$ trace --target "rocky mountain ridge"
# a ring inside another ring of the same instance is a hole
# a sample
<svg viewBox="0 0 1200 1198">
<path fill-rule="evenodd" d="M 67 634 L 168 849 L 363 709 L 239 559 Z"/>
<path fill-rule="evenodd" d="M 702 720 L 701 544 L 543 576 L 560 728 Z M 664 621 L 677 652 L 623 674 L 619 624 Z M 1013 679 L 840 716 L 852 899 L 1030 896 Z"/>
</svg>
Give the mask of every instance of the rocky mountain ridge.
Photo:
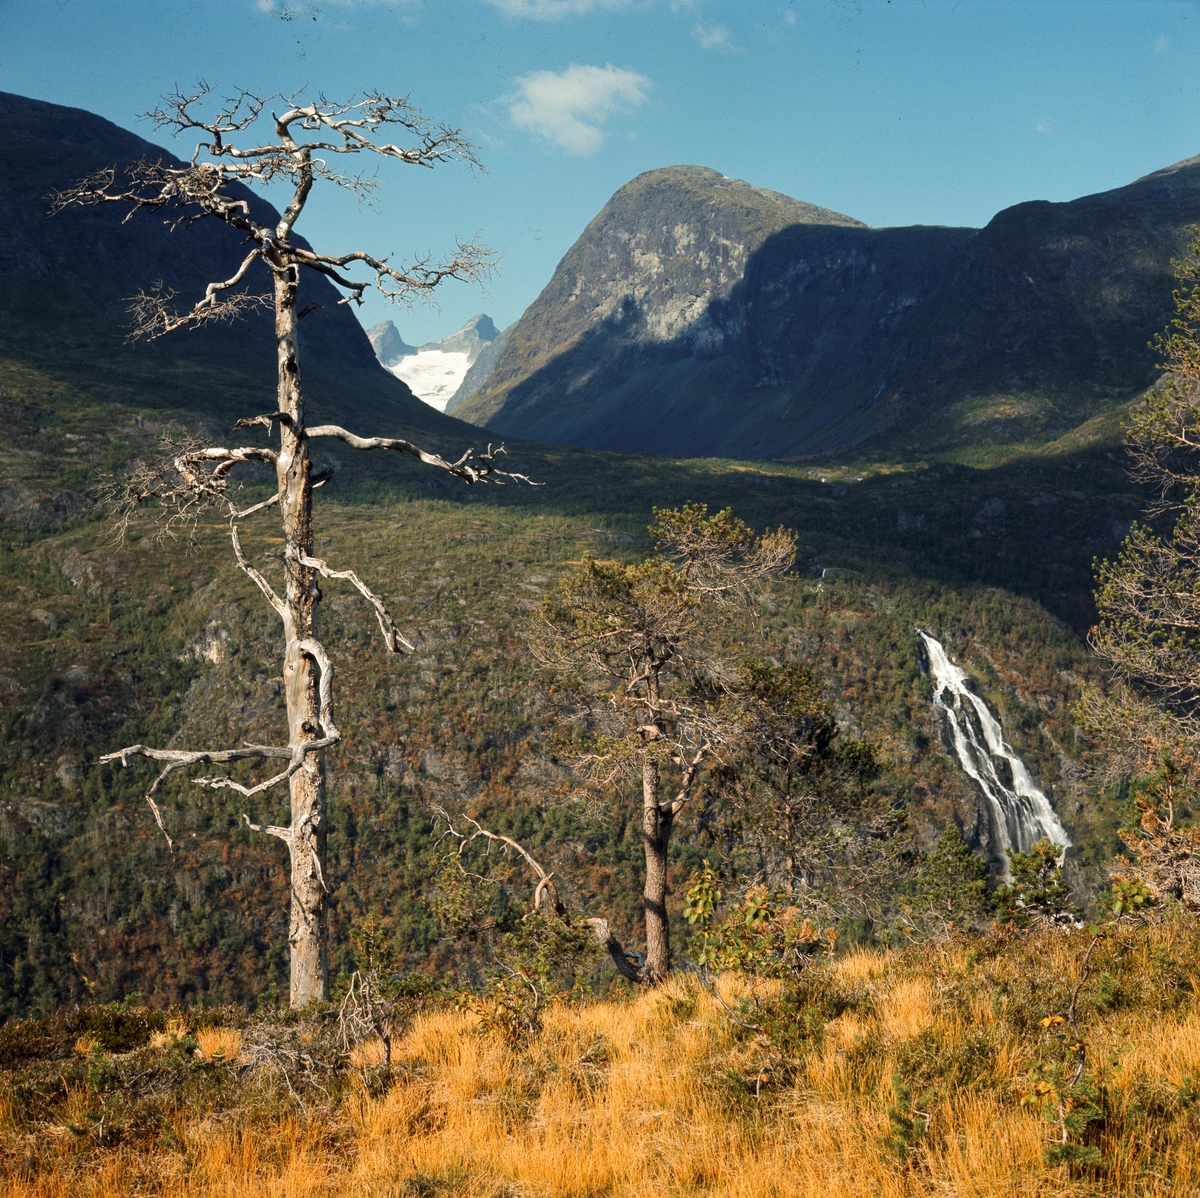
<svg viewBox="0 0 1200 1198">
<path fill-rule="evenodd" d="M 366 332 L 381 364 L 409 387 L 416 396 L 439 411 L 449 410 L 451 404 L 472 393 L 473 389 L 463 394 L 462 383 L 481 358 L 485 359 L 479 374 L 481 380 L 489 375 L 506 338 L 493 350 L 500 335 L 489 315 L 479 312 L 460 329 L 444 338 L 415 347 L 406 344 L 391 320 L 381 322 Z"/>
<path fill-rule="evenodd" d="M 1116 190 L 1062 204 L 1032 202 L 1004 210 L 982 230 L 918 226 L 882 230 L 695 167 L 665 168 L 639 176 L 617 192 L 564 257 L 549 284 L 518 322 L 489 379 L 456 413 L 499 433 L 593 448 L 679 455 L 766 458 L 855 449 L 881 457 L 954 450 L 983 441 L 1046 442 L 1129 400 L 1154 382 L 1157 365 L 1146 343 L 1171 317 L 1172 266 L 1200 215 L 1200 159 L 1188 159 Z"/>
</svg>

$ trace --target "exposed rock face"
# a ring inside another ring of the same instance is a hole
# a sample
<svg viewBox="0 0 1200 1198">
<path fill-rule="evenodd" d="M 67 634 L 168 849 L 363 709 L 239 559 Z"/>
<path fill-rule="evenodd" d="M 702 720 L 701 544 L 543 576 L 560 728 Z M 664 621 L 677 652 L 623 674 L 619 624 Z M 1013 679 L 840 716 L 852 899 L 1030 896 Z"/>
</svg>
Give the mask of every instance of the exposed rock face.
<svg viewBox="0 0 1200 1198">
<path fill-rule="evenodd" d="M 1200 221 L 1200 159 L 1190 159 L 1120 189 L 1064 204 L 1028 203 L 1003 211 L 983 230 L 922 227 L 880 229 L 690 166 L 647 172 L 620 190 L 590 224 L 516 328 L 489 379 L 455 414 L 503 433 L 594 448 L 700 456 L 777 457 L 870 444 L 885 452 L 923 451 L 985 440 L 1050 440 L 1139 393 L 1155 379 L 1155 358 L 1146 341 L 1171 317 L 1172 259 L 1186 243 L 1188 226 Z"/>
<path fill-rule="evenodd" d="M 391 320 L 377 325 L 367 332 L 380 362 L 427 404 L 441 411 L 447 410 L 461 390 L 461 383 L 482 355 L 488 355 L 488 364 L 476 375 L 481 382 L 488 377 L 500 351 L 490 352 L 500 337 L 491 318 L 481 312 L 471 318 L 460 330 L 440 340 L 423 344 L 418 349 L 405 344 Z"/>
<path fill-rule="evenodd" d="M 483 387 L 489 380 L 507 345 L 512 332 L 516 325 L 516 321 L 482 346 L 454 395 L 448 402 L 445 408 L 446 413 L 452 412 Z"/>
<path fill-rule="evenodd" d="M 711 357 L 723 349 L 724 333 L 708 316 L 712 301 L 726 298 L 744 273 L 750 256 L 772 233 L 801 222 L 861 227 L 859 221 L 723 176 L 709 168 L 686 166 L 646 172 L 618 191 L 566 255 L 545 290 L 518 323 L 488 384 L 459 413 L 465 418 L 499 428 L 528 423 L 541 435 L 544 398 L 565 384 L 569 394 L 583 387 L 591 398 L 620 386 L 638 361 L 693 354 Z M 569 370 L 546 369 L 566 354 L 572 355 Z M 536 386 L 519 386 L 537 376 Z"/>
<path fill-rule="evenodd" d="M 424 344 L 420 347 L 421 351 L 438 351 L 446 353 L 465 353 L 472 364 L 476 361 L 482 350 L 498 336 L 498 331 L 489 315 L 479 313 L 474 316 L 458 331 L 441 340 Z"/>
<path fill-rule="evenodd" d="M 401 358 L 416 353 L 417 349 L 404 342 L 393 321 L 388 320 L 375 325 L 367 330 L 367 336 L 381 364 L 387 367 L 395 365 Z"/>
</svg>

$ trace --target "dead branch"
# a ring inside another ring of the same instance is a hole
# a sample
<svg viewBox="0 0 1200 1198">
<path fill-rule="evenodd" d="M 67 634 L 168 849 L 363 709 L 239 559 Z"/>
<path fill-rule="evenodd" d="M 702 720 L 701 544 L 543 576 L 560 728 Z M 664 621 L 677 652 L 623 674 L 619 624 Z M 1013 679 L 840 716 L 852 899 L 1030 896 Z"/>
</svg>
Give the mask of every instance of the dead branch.
<svg viewBox="0 0 1200 1198">
<path fill-rule="evenodd" d="M 548 899 L 551 912 L 566 923 L 570 923 L 569 915 L 560 898 L 551 873 L 547 872 L 526 849 L 512 838 L 492 832 L 470 817 L 463 817 L 475 830 L 469 833 L 460 832 L 455 828 L 451 817 L 444 807 L 434 804 L 431 808 L 435 815 L 446 822 L 449 834 L 460 843 L 455 855 L 459 859 L 469 844 L 481 837 L 493 842 L 500 843 L 516 852 L 539 878 L 530 909 L 537 912 L 544 896 Z M 645 981 L 644 970 L 645 959 L 642 953 L 623 947 L 611 930 L 607 920 L 599 917 L 589 917 L 580 921 L 591 927 L 597 943 L 607 951 L 618 971 L 630 981 L 640 983 Z"/>
<path fill-rule="evenodd" d="M 176 293 L 163 287 L 161 281 L 152 292 L 140 292 L 129 300 L 134 321 L 129 340 L 153 340 L 184 327 L 200 327 L 212 321 L 236 319 L 255 307 L 271 308 L 273 302 L 270 294 L 253 295 L 238 293 L 222 298 L 221 294 L 237 286 L 260 255 L 256 249 L 245 258 L 233 276 L 226 280 L 212 282 L 207 285 L 204 297 L 195 304 L 189 313 L 180 315 L 172 312 L 169 306 Z"/>
<path fill-rule="evenodd" d="M 371 286 L 393 301 L 429 296 L 446 279 L 480 282 L 494 271 L 494 255 L 474 240 L 457 242 L 455 251 L 440 263 L 424 256 L 401 268 L 358 249 L 339 255 L 320 254 L 289 240 L 316 177 L 363 197 L 378 189 L 374 178 L 332 170 L 325 156 L 367 153 L 426 168 L 457 158 L 474 170 L 481 169 L 475 146 L 459 130 L 430 122 L 405 98 L 376 93 L 348 103 L 278 96 L 264 97 L 244 90 L 218 103 L 216 113 L 206 119 L 199 112 L 213 94 L 206 84 L 193 93 L 175 92 L 147 116 L 159 128 L 202 134 L 189 162 L 178 166 L 145 160 L 126 166 L 120 183 L 114 168 L 98 172 L 52 195 L 52 214 L 69 207 L 116 203 L 127 208 L 126 220 L 142 209 L 168 211 L 171 229 L 208 216 L 222 220 L 247 236 L 254 246 L 231 278 L 210 283 L 203 298 L 183 313 L 171 308 L 176 294 L 161 286 L 133 297 L 134 337 L 158 338 L 173 330 L 240 316 L 271 298 L 235 291 L 257 260 L 275 276 L 301 265 L 325 276 L 347 292 L 341 302 L 359 302 Z M 274 228 L 254 221 L 246 198 L 229 190 L 237 184 L 268 185 L 284 178 L 295 190 Z M 282 99 L 287 108 L 272 117 L 274 140 L 239 148 L 226 139 L 255 125 L 272 99 Z M 387 125 L 402 129 L 414 139 L 407 147 L 376 137 Z M 346 271 L 360 265 L 372 272 L 368 280 L 352 278 Z"/>
<path fill-rule="evenodd" d="M 251 822 L 248 815 L 243 812 L 242 819 L 248 829 L 255 832 L 274 836 L 284 841 L 290 846 L 294 840 L 292 829 L 288 827 L 255 824 Z"/>
<path fill-rule="evenodd" d="M 377 620 L 389 653 L 404 651 L 412 653 L 416 651 L 414 646 L 400 633 L 381 599 L 368 589 L 353 570 L 334 571 L 321 559 L 297 553 L 295 558 L 300 564 L 317 571 L 324 577 L 332 579 L 344 579 L 350 581 L 372 605 L 376 612 Z"/>
<path fill-rule="evenodd" d="M 502 471 L 495 466 L 495 458 L 506 451 L 503 444 L 494 450 L 489 442 L 488 452 L 475 455 L 474 448 L 467 450 L 455 463 L 448 462 L 438 455 L 427 452 L 403 439 L 380 437 L 362 438 L 336 425 L 322 425 L 307 429 L 307 438 L 334 437 L 360 450 L 386 449 L 412 455 L 425 463 L 462 479 L 470 485 L 480 482 L 494 482 L 502 486 L 502 479 L 512 479 L 533 486 L 545 485 L 532 482 L 526 475 Z"/>
<path fill-rule="evenodd" d="M 153 797 L 162 783 L 171 773 L 191 765 L 206 763 L 219 763 L 250 758 L 291 757 L 291 750 L 264 746 L 246 746 L 241 749 L 193 752 L 154 749 L 139 744 L 102 756 L 100 762 L 119 760 L 124 767 L 130 768 L 130 756 L 144 756 L 153 760 L 166 761 L 167 765 L 159 774 L 145 796 L 155 818 L 156 823 L 166 838 L 169 850 L 173 851 L 174 845 L 164 824 L 160 810 Z"/>
<path fill-rule="evenodd" d="M 243 552 L 236 523 L 231 518 L 230 523 L 231 539 L 237 564 L 256 584 L 274 609 L 283 619 L 287 620 L 287 610 L 286 606 L 260 572 L 251 565 Z"/>
<path fill-rule="evenodd" d="M 599 917 L 589 917 L 583 921 L 592 927 L 597 943 L 607 951 L 619 973 L 629 981 L 641 984 L 646 980 L 644 973 L 645 963 L 645 955 L 623 946 L 612 932 L 606 919 Z"/>
</svg>

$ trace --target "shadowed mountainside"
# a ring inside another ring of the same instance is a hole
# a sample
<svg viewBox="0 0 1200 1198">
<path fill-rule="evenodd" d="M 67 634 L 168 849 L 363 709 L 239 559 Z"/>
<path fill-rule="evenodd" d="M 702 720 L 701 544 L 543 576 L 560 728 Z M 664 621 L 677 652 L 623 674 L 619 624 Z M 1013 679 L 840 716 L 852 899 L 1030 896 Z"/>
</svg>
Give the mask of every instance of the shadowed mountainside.
<svg viewBox="0 0 1200 1198">
<path fill-rule="evenodd" d="M 95 171 L 144 158 L 176 161 L 157 147 L 89 112 L 0 93 L 0 355 L 72 384 L 102 390 L 109 401 L 128 400 L 229 423 L 232 419 L 274 407 L 274 337 L 271 313 L 265 308 L 241 321 L 176 334 L 152 343 L 128 343 L 129 297 L 160 282 L 190 305 L 212 279 L 230 276 L 244 253 L 234 232 L 214 221 L 198 221 L 171 232 L 160 214 L 138 213 L 125 225 L 120 205 L 70 209 L 49 218 L 50 194 Z M 357 430 L 439 438 L 456 446 L 472 431 L 416 400 L 406 386 L 379 366 L 365 333 L 332 284 L 309 271 L 302 282 L 303 305 L 315 305 L 301 325 L 305 387 L 315 413 L 355 423 Z M 257 219 L 272 223 L 278 218 L 268 203 L 245 191 Z M 252 270 L 248 290 L 270 291 L 266 273 Z"/>
<path fill-rule="evenodd" d="M 1047 442 L 1136 396 L 1155 381 L 1156 360 L 1146 341 L 1171 318 L 1172 261 L 1200 216 L 1200 159 L 1189 159 L 1120 189 L 1062 204 L 1031 202 L 1003 211 L 983 230 L 924 227 L 870 229 L 850 219 L 776 196 L 756 210 L 746 198 L 764 194 L 699 167 L 678 167 L 649 172 L 622 188 L 593 220 L 519 324 L 487 384 L 455 412 L 498 432 L 585 447 L 670 454 L 765 458 L 845 450 L 895 457 L 1004 441 Z M 658 280 L 666 272 L 679 280 L 670 290 Z"/>
</svg>

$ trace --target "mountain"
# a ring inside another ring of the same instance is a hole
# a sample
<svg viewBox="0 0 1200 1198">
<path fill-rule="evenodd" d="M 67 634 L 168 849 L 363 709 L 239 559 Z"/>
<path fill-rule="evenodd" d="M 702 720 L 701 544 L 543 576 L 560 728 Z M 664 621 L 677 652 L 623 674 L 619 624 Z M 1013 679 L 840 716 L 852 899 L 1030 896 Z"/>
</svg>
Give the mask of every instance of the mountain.
<svg viewBox="0 0 1200 1198">
<path fill-rule="evenodd" d="M 438 341 L 424 344 L 420 347 L 422 352 L 437 351 L 447 353 L 464 353 L 473 364 L 485 347 L 496 339 L 498 332 L 490 316 L 480 313 L 470 319 L 460 330 Z"/>
<path fill-rule="evenodd" d="M 393 321 L 389 320 L 377 324 L 367 330 L 367 336 L 378 359 L 383 366 L 391 367 L 404 357 L 418 352 L 416 348 L 405 343 L 397 330 Z"/>
<path fill-rule="evenodd" d="M 495 363 L 497 352 L 488 353 L 497 342 L 499 334 L 491 318 L 482 312 L 474 316 L 458 331 L 442 339 L 414 348 L 405 344 L 391 321 L 374 326 L 368 333 L 381 364 L 408 386 L 417 397 L 438 411 L 447 410 L 461 389 L 461 383 L 482 355 L 488 355 L 488 362 Z M 490 374 L 490 365 L 484 369 Z"/>
<path fill-rule="evenodd" d="M 108 404 L 130 402 L 230 425 L 235 419 L 275 407 L 275 349 L 272 316 L 264 309 L 241 321 L 179 333 L 151 343 L 128 343 L 128 297 L 159 282 L 179 294 L 181 305 L 202 294 L 207 281 L 230 276 L 243 254 L 238 235 L 215 221 L 200 221 L 171 232 L 160 215 L 142 211 L 123 225 L 121 207 L 72 208 L 48 217 L 48 195 L 95 171 L 145 158 L 177 162 L 169 153 L 91 113 L 0 92 L 0 360 L 79 388 Z M 374 432 L 419 436 L 451 449 L 472 431 L 433 412 L 377 363 L 370 340 L 330 283 L 310 272 L 303 278 L 301 303 L 311 309 L 301 324 L 304 382 L 313 413 Z M 271 206 L 247 190 L 243 192 L 257 218 L 273 224 L 278 218 Z M 268 290 L 265 276 L 250 282 L 251 289 Z"/>
<path fill-rule="evenodd" d="M 478 977 L 439 937 L 428 901 L 443 851 L 427 817 L 432 801 L 506 829 L 556 872 L 572 910 L 609 914 L 623 934 L 638 935 L 641 847 L 636 827 L 586 806 L 549 801 L 566 779 L 549 752 L 557 704 L 542 691 L 527 637 L 543 596 L 584 553 L 633 562 L 653 544 L 645 529 L 653 509 L 697 501 L 732 509 L 756 528 L 790 526 L 802 537 L 799 566 L 782 585 L 763 649 L 817 668 L 846 730 L 878 740 L 889 766 L 880 781 L 909 818 L 915 850 L 927 851 L 950 820 L 973 848 L 988 849 L 989 810 L 940 739 L 946 730 L 919 665 L 916 627 L 927 629 L 972 676 L 1069 832 L 1082 893 L 1107 879 L 1120 803 L 1096 784 L 1097 748 L 1072 721 L 1079 682 L 1099 676 L 1082 636 L 1093 622 L 1091 562 L 1114 552 L 1143 505 L 1124 474 L 1116 419 L 1045 454 L 1017 451 L 991 468 L 896 459 L 879 468 L 633 456 L 508 442 L 511 464 L 545 486 L 463 487 L 406 458 L 339 451 L 336 485 L 319 492 L 317 550 L 380 593 L 418 653 L 384 655 L 366 605 L 351 587 L 330 579 L 322 607 L 344 740 L 329 758 L 332 973 L 348 977 L 355 967 L 348 930 L 380 910 L 407 969 Z M 6 425 L 0 452 L 0 644 L 0 1017 L 89 1000 L 111 1002 L 268 1003 L 287 975 L 287 896 L 278 843 L 247 830 L 241 816 L 271 820 L 274 799 L 199 788 L 177 774 L 158 792 L 175 851 L 158 836 L 143 797 L 154 772 L 99 761 L 114 746 L 143 743 L 185 748 L 273 740 L 282 728 L 277 619 L 230 557 L 227 526 L 202 519 L 191 553 L 160 549 L 147 511 L 120 546 L 80 497 L 135 457 L 154 457 L 162 433 L 227 425 L 273 395 L 271 328 L 251 321 L 127 347 L 125 297 L 160 275 L 182 292 L 223 270 L 232 251 L 216 226 L 166 233 L 158 222 L 87 210 L 45 219 L 44 193 L 108 162 L 152 152 L 145 143 L 88 114 L 8 97 L 0 140 L 0 412 Z M 455 450 L 492 440 L 418 402 L 375 361 L 369 340 L 331 290 L 306 286 L 308 300 L 327 304 L 304 319 L 305 377 L 317 407 L 371 432 L 399 426 Z M 704 253 L 732 262 L 711 306 L 733 302 L 753 254 L 815 210 L 700 171 L 714 206 L 740 211 L 742 265 L 726 243 Z M 713 845 L 700 811 L 680 824 L 671 884 L 679 891 Z M 268 579 L 282 577 L 274 518 L 247 520 L 243 549 Z M 646 291 L 664 312 L 687 302 L 673 271 Z M 819 213 L 824 236 L 863 234 L 849 219 Z M 966 426 L 984 444 L 992 425 Z"/>
<path fill-rule="evenodd" d="M 448 414 L 454 411 L 484 386 L 491 376 L 508 342 L 516 323 L 515 322 L 496 335 L 494 339 L 484 345 L 464 376 L 457 390 L 447 403 L 444 410 Z"/>
<path fill-rule="evenodd" d="M 692 166 L 643 173 L 617 192 L 570 249 L 546 288 L 517 324 L 490 378 L 455 414 L 501 433 L 587 447 L 677 455 L 769 458 L 848 450 L 881 457 L 948 452 L 995 442 L 1045 443 L 1128 401 L 1154 382 L 1157 362 L 1146 343 L 1171 317 L 1172 260 L 1200 218 L 1200 157 L 1176 164 L 1119 189 L 1067 203 L 1030 202 L 1002 211 L 982 230 L 917 226 L 882 230 Z"/>
</svg>

